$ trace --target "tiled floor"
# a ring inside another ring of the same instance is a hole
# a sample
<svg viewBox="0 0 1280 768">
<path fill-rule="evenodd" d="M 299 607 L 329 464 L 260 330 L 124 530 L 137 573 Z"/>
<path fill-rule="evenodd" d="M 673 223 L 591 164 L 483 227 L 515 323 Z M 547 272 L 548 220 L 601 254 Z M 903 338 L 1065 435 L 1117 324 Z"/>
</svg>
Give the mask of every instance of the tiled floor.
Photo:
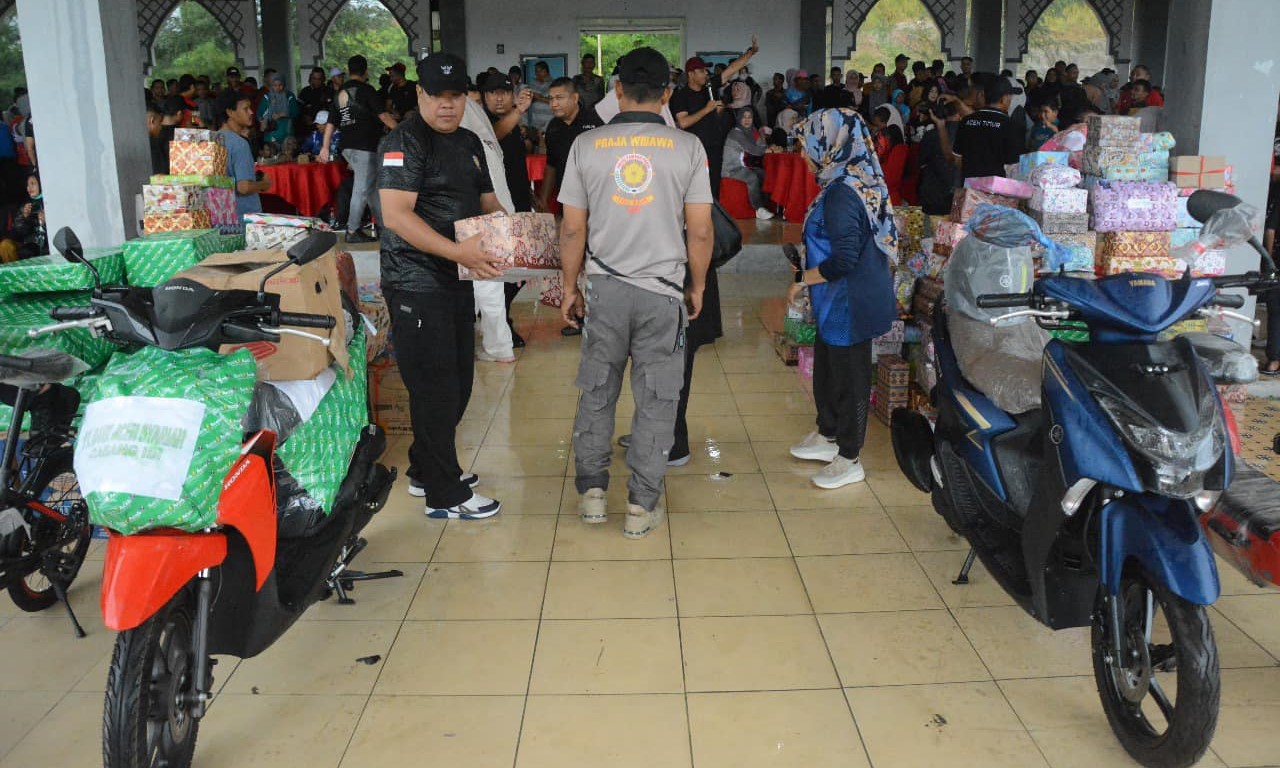
<svg viewBox="0 0 1280 768">
<path fill-rule="evenodd" d="M 1090 768 L 1132 765 L 1110 734 L 1091 679 L 1087 631 L 1049 632 L 1015 608 L 978 568 L 968 588 L 950 584 L 966 548 L 897 473 L 886 430 L 873 422 L 865 455 L 867 484 L 827 493 L 808 484 L 814 465 L 791 460 L 785 448 L 811 427 L 793 369 L 783 368 L 770 348 L 756 312 L 759 296 L 784 287 L 736 278 L 725 280 L 725 339 L 699 353 L 691 406 L 695 459 L 668 477 L 668 524 L 641 542 L 622 538 L 620 513 L 603 526 L 585 526 L 576 517 L 569 445 L 578 341 L 560 338 L 558 318 L 524 304 L 518 325 L 531 342 L 515 366 L 479 363 L 475 399 L 460 432 L 462 458 L 505 505 L 501 516 L 485 522 L 431 522 L 400 485 L 370 528 L 362 566 L 395 565 L 405 578 L 359 586 L 356 606 L 319 603 L 277 644 L 256 660 L 222 660 L 215 670 L 223 689 L 201 727 L 196 766 L 344 768 L 421 765 L 467 768 L 594 768 L 943 766 Z M 0 600 L 0 767 L 99 766 L 102 693 L 113 638 L 97 617 L 100 563 L 88 564 L 72 596 L 91 635 L 76 641 L 60 615 L 23 616 Z M 1255 766 L 1280 763 L 1280 592 L 1261 592 L 1224 570 L 1225 598 L 1211 611 L 1224 665 L 1221 721 L 1207 765 Z M 611 504 L 619 512 L 625 499 L 625 466 L 619 457 Z M 407 442 L 397 439 L 388 458 L 403 469 Z M 632 398 L 621 398 L 618 431 L 625 432 Z"/>
</svg>

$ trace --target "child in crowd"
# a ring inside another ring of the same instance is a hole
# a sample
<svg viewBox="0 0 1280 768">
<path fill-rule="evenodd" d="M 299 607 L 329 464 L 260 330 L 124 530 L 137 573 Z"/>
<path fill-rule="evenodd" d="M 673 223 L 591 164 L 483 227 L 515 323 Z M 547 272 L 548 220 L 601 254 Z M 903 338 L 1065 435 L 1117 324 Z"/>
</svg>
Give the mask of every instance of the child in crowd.
<svg viewBox="0 0 1280 768">
<path fill-rule="evenodd" d="M 1147 103 L 1151 93 L 1151 83 L 1147 80 L 1136 80 L 1130 84 L 1130 106 L 1128 114 L 1133 115 L 1137 114 L 1138 110 L 1143 109 L 1150 105 Z"/>
<path fill-rule="evenodd" d="M 8 263 L 48 253 L 47 236 L 41 186 L 37 173 L 33 170 L 27 178 L 27 191 L 29 199 L 15 215 L 12 230 L 9 236 L 0 242 L 0 263 Z"/>
<path fill-rule="evenodd" d="M 1037 122 L 1030 134 L 1028 142 L 1028 151 L 1035 152 L 1047 141 L 1058 133 L 1058 110 L 1056 105 L 1051 103 L 1040 104 Z"/>
</svg>

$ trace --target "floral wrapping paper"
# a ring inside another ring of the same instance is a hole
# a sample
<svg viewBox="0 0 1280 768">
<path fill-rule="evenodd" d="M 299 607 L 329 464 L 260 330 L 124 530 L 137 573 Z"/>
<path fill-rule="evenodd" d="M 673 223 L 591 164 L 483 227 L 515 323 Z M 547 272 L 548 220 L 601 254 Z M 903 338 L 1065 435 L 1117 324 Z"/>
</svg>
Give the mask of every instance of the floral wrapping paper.
<svg viewBox="0 0 1280 768">
<path fill-rule="evenodd" d="M 186 128 L 175 128 L 173 141 L 184 142 L 211 142 L 222 143 L 222 138 L 218 136 L 218 132 L 210 129 Z"/>
<path fill-rule="evenodd" d="M 1007 196 L 986 193 L 978 190 L 966 188 L 955 189 L 952 211 L 950 217 L 951 221 L 958 223 L 966 223 L 976 207 L 985 203 L 1016 209 L 1020 206 L 1018 200 Z"/>
<path fill-rule="evenodd" d="M 1168 177 L 1170 164 L 1168 151 L 1164 150 L 1144 152 L 1129 148 L 1111 147 L 1090 147 L 1085 150 L 1082 156 L 1081 170 L 1086 174 L 1096 176 L 1108 180 L 1133 181 L 1165 181 Z"/>
<path fill-rule="evenodd" d="M 209 211 L 203 209 L 176 213 L 158 213 L 144 214 L 143 225 L 143 234 L 149 234 L 195 230 L 209 229 L 212 225 Z"/>
<path fill-rule="evenodd" d="M 163 185 L 149 184 L 142 187 L 144 214 L 182 213 L 205 209 L 204 200 L 200 188 L 193 185 Z"/>
<path fill-rule="evenodd" d="M 1038 151 L 1024 154 L 1020 156 L 1018 165 L 1017 178 L 1030 181 L 1033 170 L 1044 165 L 1054 165 L 1064 167 L 1068 165 L 1070 153 L 1063 151 Z"/>
<path fill-rule="evenodd" d="M 228 176 L 200 175 L 186 174 L 188 175 L 159 174 L 150 176 L 150 185 L 193 185 L 199 187 L 215 187 L 229 189 L 234 189 L 234 180 Z"/>
<path fill-rule="evenodd" d="M 1170 255 L 1170 232 L 1153 232 L 1129 231 L 1099 233 L 1097 249 L 1098 262 L 1105 267 L 1115 259 L 1173 259 Z"/>
<path fill-rule="evenodd" d="M 1189 194 L 1198 190 L 1188 189 L 1180 189 L 1178 197 L 1175 202 L 1176 210 L 1176 222 L 1178 229 L 1187 228 L 1193 228 L 1198 229 L 1202 226 L 1200 222 L 1193 218 L 1190 214 L 1187 208 L 1187 203 Z"/>
<path fill-rule="evenodd" d="M 999 176 L 989 176 L 987 177 L 974 177 L 965 180 L 964 184 L 965 188 L 972 189 L 994 195 L 1002 195 L 1008 197 L 1020 199 L 1029 199 L 1035 191 L 1035 187 L 1023 181 Z"/>
<path fill-rule="evenodd" d="M 1082 175 L 1080 171 L 1064 163 L 1060 165 L 1056 164 L 1043 164 L 1032 170 L 1027 180 L 1033 186 L 1046 189 L 1053 188 L 1071 188 L 1079 186 L 1082 180 Z"/>
<path fill-rule="evenodd" d="M 1158 132 L 1156 133 L 1140 133 L 1138 145 L 1141 151 L 1147 152 L 1152 151 L 1171 151 L 1176 145 L 1176 141 L 1172 133 L 1168 132 Z"/>
<path fill-rule="evenodd" d="M 1092 115 L 1086 119 L 1087 135 L 1086 147 L 1134 147 L 1141 143 L 1140 117 Z"/>
<path fill-rule="evenodd" d="M 243 216 L 246 245 L 247 250 L 262 250 L 287 249 L 307 238 L 312 231 L 331 231 L 329 225 L 320 219 L 307 217 L 272 214 L 250 213 Z"/>
<path fill-rule="evenodd" d="M 1198 240 L 1201 230 L 1199 226 L 1193 227 L 1181 227 L 1170 232 L 1171 237 L 1170 244 L 1171 251 L 1175 251 Z"/>
<path fill-rule="evenodd" d="M 202 204 L 210 214 L 212 226 L 224 234 L 240 232 L 243 226 L 237 215 L 235 193 L 231 190 L 211 187 L 201 189 Z"/>
<path fill-rule="evenodd" d="M 251 223 L 302 228 L 318 231 L 332 231 L 327 222 L 317 218 L 276 214 L 250 213 L 244 215 L 244 221 L 247 225 Z"/>
<path fill-rule="evenodd" d="M 205 141 L 192 142 L 172 141 L 169 147 L 170 170 L 172 175 L 225 176 L 227 172 L 227 153 L 225 145 L 219 142 Z"/>
<path fill-rule="evenodd" d="M 928 256 L 926 253 L 917 251 L 909 255 L 906 260 L 902 262 L 901 267 L 906 270 L 908 274 L 914 277 L 921 277 L 926 275 L 928 271 Z"/>
<path fill-rule="evenodd" d="M 915 286 L 915 279 L 904 268 L 897 268 L 894 274 L 894 288 L 896 301 L 899 312 L 906 312 L 910 308 Z"/>
<path fill-rule="evenodd" d="M 1063 267 L 1067 272 L 1093 272 L 1095 267 L 1097 243 L 1097 232 L 1088 231 L 1081 234 L 1060 234 L 1050 236 L 1052 240 L 1063 246 L 1069 255 L 1067 260 Z"/>
<path fill-rule="evenodd" d="M 1177 191 L 1175 186 L 1168 182 L 1115 182 L 1102 180 L 1097 182 L 1091 192 L 1093 229 L 1099 232 L 1152 231 L 1170 231 L 1176 228 L 1177 210 Z"/>
<path fill-rule="evenodd" d="M 1219 250 L 1207 250 L 1197 255 L 1191 263 L 1192 276 L 1220 276 L 1226 274 L 1227 260 L 1227 255 L 1225 251 Z"/>
<path fill-rule="evenodd" d="M 939 223 L 934 235 L 934 243 L 933 252 L 949 256 L 954 247 L 969 234 L 967 227 L 963 224 L 947 220 Z"/>
<path fill-rule="evenodd" d="M 1072 213 L 1077 214 L 1086 213 L 1088 208 L 1088 190 L 1080 188 L 1037 188 L 1028 204 L 1029 209 L 1052 213 Z"/>
<path fill-rule="evenodd" d="M 919 250 L 926 233 L 926 218 L 922 208 L 911 206 L 894 206 L 894 216 L 899 238 L 898 253 L 909 253 Z"/>
<path fill-rule="evenodd" d="M 926 215 L 926 235 L 935 239 L 939 226 L 945 222 L 950 222 L 946 215 Z"/>
<path fill-rule="evenodd" d="M 1042 232 L 1054 240 L 1058 235 L 1069 234 L 1082 234 L 1089 231 L 1089 215 L 1085 213 L 1068 213 L 1048 212 L 1032 209 L 1028 213 L 1039 226 Z"/>
<path fill-rule="evenodd" d="M 541 213 L 521 213 L 511 214 L 495 213 L 461 220 L 455 223 L 456 238 L 459 242 L 477 234 L 481 237 L 481 246 L 490 257 L 504 266 L 503 281 L 516 281 L 545 275 L 548 271 L 558 271 L 560 267 L 559 247 L 554 216 Z M 475 279 L 466 268 L 459 265 L 459 278 L 465 280 Z"/>
<path fill-rule="evenodd" d="M 1116 257 L 1103 260 L 1100 265 L 1104 274 L 1115 274 L 1127 272 L 1144 272 L 1157 274 L 1171 279 L 1180 276 L 1182 273 L 1174 259 L 1170 257 L 1152 257 Z"/>
</svg>

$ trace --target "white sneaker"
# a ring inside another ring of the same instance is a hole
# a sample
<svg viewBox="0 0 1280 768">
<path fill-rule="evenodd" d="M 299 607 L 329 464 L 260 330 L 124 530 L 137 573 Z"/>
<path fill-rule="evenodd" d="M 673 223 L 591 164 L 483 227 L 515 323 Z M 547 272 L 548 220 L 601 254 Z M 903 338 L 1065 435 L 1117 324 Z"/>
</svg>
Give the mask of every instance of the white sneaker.
<svg viewBox="0 0 1280 768">
<path fill-rule="evenodd" d="M 851 460 L 837 455 L 835 459 L 815 474 L 812 479 L 815 485 L 824 489 L 835 489 L 865 480 L 865 472 L 859 460 L 855 459 Z"/>
<path fill-rule="evenodd" d="M 487 362 L 506 363 L 504 364 L 514 363 L 517 359 L 513 356 L 499 357 L 488 353 L 483 350 L 477 350 L 476 355 L 476 360 Z"/>
<path fill-rule="evenodd" d="M 758 220 L 769 220 L 774 218 L 775 214 L 765 208 L 761 207 L 756 209 L 755 215 Z"/>
<path fill-rule="evenodd" d="M 803 440 L 790 448 L 790 454 L 797 459 L 829 462 L 833 461 L 838 456 L 838 447 L 834 439 L 830 439 L 823 436 L 818 431 L 812 431 Z"/>
<path fill-rule="evenodd" d="M 435 508 L 427 508 L 425 513 L 428 518 L 447 519 L 476 520 L 492 517 L 500 511 L 501 506 L 500 502 L 473 492 L 471 498 L 459 505 L 453 507 L 441 509 Z"/>
<path fill-rule="evenodd" d="M 599 488 L 591 488 L 581 495 L 579 505 L 579 513 L 583 522 L 589 524 L 598 524 L 607 522 L 607 513 L 606 490 Z"/>
<path fill-rule="evenodd" d="M 651 511 L 647 511 L 638 505 L 628 503 L 628 509 L 623 531 L 625 538 L 636 539 L 642 538 L 655 529 L 661 526 L 665 513 L 664 509 L 660 506 Z"/>
</svg>

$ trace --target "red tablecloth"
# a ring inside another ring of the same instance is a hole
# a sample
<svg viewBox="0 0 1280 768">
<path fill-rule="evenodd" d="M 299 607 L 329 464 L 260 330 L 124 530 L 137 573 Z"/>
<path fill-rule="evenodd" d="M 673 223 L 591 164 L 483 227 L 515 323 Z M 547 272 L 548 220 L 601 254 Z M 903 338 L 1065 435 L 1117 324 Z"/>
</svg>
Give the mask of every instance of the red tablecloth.
<svg viewBox="0 0 1280 768">
<path fill-rule="evenodd" d="M 528 154 L 526 157 L 526 168 L 530 182 L 535 184 L 543 180 L 547 164 L 547 156 L 542 154 Z"/>
<path fill-rule="evenodd" d="M 292 163 L 269 164 L 256 166 L 271 180 L 271 187 L 268 193 L 279 197 L 297 209 L 301 216 L 315 216 L 326 205 L 333 201 L 335 193 L 341 183 L 346 167 L 345 162 L 334 161 L 327 163 L 312 162 L 304 164 Z"/>
<path fill-rule="evenodd" d="M 817 196 L 820 190 L 814 175 L 808 168 L 803 156 L 797 153 L 785 152 L 764 154 L 764 164 L 765 174 L 762 189 L 783 211 L 785 220 L 792 223 L 799 223 L 803 221 L 809 205 Z"/>
</svg>

